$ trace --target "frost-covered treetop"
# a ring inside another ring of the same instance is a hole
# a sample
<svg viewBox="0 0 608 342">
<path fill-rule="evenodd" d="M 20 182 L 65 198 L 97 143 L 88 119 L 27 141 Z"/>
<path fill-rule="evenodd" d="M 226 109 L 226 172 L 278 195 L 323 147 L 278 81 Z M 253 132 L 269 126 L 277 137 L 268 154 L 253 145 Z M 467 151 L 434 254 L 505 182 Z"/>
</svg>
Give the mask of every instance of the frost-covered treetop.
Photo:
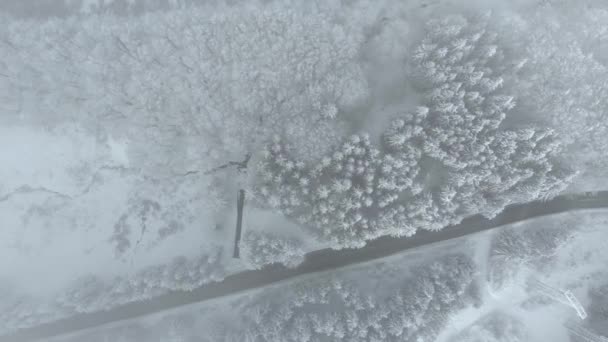
<svg viewBox="0 0 608 342">
<path fill-rule="evenodd" d="M 257 8 L 246 6 L 242 8 L 210 13 L 198 8 L 146 14 L 126 20 L 111 16 L 91 16 L 50 21 L 36 26 L 26 21 L 10 21 L 5 42 L 15 47 L 16 55 L 7 59 L 6 76 L 0 80 L 40 95 L 32 104 L 67 120 L 74 115 L 82 122 L 85 115 L 91 126 L 103 125 L 134 140 L 143 139 L 142 152 L 149 161 L 176 156 L 182 158 L 209 158 L 227 160 L 226 153 L 240 158 L 271 136 L 289 131 L 298 144 L 316 143 L 310 136 L 316 127 L 336 118 L 342 110 L 355 106 L 367 96 L 367 82 L 356 60 L 362 36 L 355 32 L 346 33 L 343 27 L 320 12 L 302 16 L 284 6 L 269 5 Z M 184 150 L 184 146 L 193 146 L 197 142 L 200 147 Z"/>
<path fill-rule="evenodd" d="M 373 147 L 367 135 L 356 135 L 347 139 L 331 153 L 319 158 L 315 167 L 291 159 L 289 143 L 274 141 L 260 165 L 264 179 L 260 189 L 261 199 L 267 198 L 271 206 L 313 228 L 322 240 L 329 240 L 336 246 L 360 246 L 367 240 L 388 234 L 400 236 L 413 234 L 419 228 L 434 230 L 459 222 L 468 215 L 481 214 L 492 218 L 510 204 L 554 196 L 567 186 L 575 173 L 556 162 L 563 148 L 554 130 L 528 126 L 517 128 L 503 128 L 502 123 L 516 106 L 516 101 L 505 86 L 505 80 L 511 80 L 524 63 L 507 63 L 496 32 L 485 17 L 469 19 L 455 16 L 430 22 L 426 36 L 413 52 L 411 59 L 415 84 L 423 96 L 423 103 L 414 110 L 400 113 L 385 129 L 381 146 Z"/>
</svg>

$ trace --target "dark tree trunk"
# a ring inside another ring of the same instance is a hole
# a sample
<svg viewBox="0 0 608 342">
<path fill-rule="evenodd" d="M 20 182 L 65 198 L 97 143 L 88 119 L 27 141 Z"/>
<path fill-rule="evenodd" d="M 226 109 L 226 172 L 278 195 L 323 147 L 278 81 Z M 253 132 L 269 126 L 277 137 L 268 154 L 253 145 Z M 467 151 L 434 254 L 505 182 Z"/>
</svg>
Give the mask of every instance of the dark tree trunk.
<svg viewBox="0 0 608 342">
<path fill-rule="evenodd" d="M 240 258 L 240 253 L 239 244 L 241 239 L 242 229 L 243 216 L 243 212 L 245 197 L 245 192 L 242 188 L 238 193 L 237 204 L 237 215 L 236 232 L 235 236 L 234 247 L 233 258 Z"/>
<path fill-rule="evenodd" d="M 243 213 L 245 197 L 245 189 L 240 189 L 238 193 L 237 202 L 237 217 L 236 232 L 235 236 L 233 258 L 240 258 L 240 254 L 239 245 L 241 238 L 242 231 Z M 247 171 L 247 167 L 252 155 L 251 153 L 247 153 L 244 160 L 239 162 L 235 161 L 230 161 L 224 164 L 204 172 L 203 174 L 208 175 L 216 172 L 220 170 L 227 169 L 234 166 L 239 174 L 245 174 Z M 189 171 L 183 174 L 184 175 L 195 174 L 199 173 L 198 169 L 193 171 Z"/>
</svg>

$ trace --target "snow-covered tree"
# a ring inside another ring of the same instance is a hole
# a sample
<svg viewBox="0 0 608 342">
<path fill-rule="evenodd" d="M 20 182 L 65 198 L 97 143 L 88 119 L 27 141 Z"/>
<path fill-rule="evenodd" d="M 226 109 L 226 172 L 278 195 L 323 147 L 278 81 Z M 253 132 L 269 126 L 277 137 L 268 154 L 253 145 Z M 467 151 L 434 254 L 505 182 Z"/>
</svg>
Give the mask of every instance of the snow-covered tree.
<svg viewBox="0 0 608 342">
<path fill-rule="evenodd" d="M 511 228 L 502 229 L 492 239 L 489 274 L 491 285 L 497 289 L 514 280 L 518 273 L 522 271 L 525 266 L 540 271 L 550 269 L 558 251 L 574 237 L 578 224 L 575 220 L 556 223 L 552 222 L 538 223 L 529 229 Z"/>
<path fill-rule="evenodd" d="M 230 160 L 241 160 L 246 153 L 255 152 L 273 133 L 288 134 L 302 158 L 310 159 L 332 147 L 341 128 L 336 118 L 367 97 L 367 84 L 362 70 L 356 60 L 362 37 L 358 32 L 345 33 L 343 26 L 319 11 L 303 17 L 281 4 L 267 4 L 259 7 L 226 8 L 222 11 L 211 11 L 205 7 L 149 13 L 124 20 L 113 15 L 77 17 L 53 20 L 30 27 L 27 21 L 11 20 L 2 42 L 14 50 L 1 69 L 9 71 L 0 81 L 0 85 L 9 85 L 20 96 L 13 96 L 6 104 L 18 109 L 21 104 L 37 108 L 20 108 L 23 113 L 48 112 L 46 117 L 33 119 L 51 123 L 61 120 L 81 122 L 99 136 L 111 135 L 128 141 L 131 164 L 151 176 L 181 174 L 191 170 L 205 171 Z"/>
<path fill-rule="evenodd" d="M 474 264 L 468 257 L 461 255 L 451 255 L 438 259 L 430 265 L 420 266 L 413 271 L 411 279 L 395 291 L 386 294 L 376 293 L 369 295 L 356 282 L 340 280 L 334 277 L 300 282 L 284 292 L 273 291 L 260 297 L 258 301 L 244 307 L 244 319 L 238 327 L 228 326 L 229 336 L 236 341 L 246 335 L 254 340 L 269 341 L 314 341 L 321 340 L 344 341 L 410 341 L 433 340 L 444 325 L 451 313 L 470 303 L 471 296 L 468 290 L 473 282 L 474 272 Z"/>
<path fill-rule="evenodd" d="M 357 240 L 357 237 L 367 234 L 370 229 L 370 217 L 368 213 L 375 206 L 374 189 L 376 178 L 376 169 L 379 164 L 379 151 L 372 146 L 367 135 L 354 135 L 345 142 L 329 157 L 325 157 L 311 172 L 316 182 L 315 191 L 311 194 L 312 210 L 309 214 L 308 220 L 324 231 L 323 236 L 337 236 L 338 241 L 331 241 L 337 244 Z"/>
<path fill-rule="evenodd" d="M 322 240 L 329 241 L 337 247 L 353 244 L 361 244 L 371 232 L 370 220 L 374 218 L 372 214 L 376 202 L 374 194 L 379 151 L 372 147 L 368 135 L 353 135 L 331 153 L 320 159 L 319 163 L 313 167 L 306 163 L 292 159 L 289 148 L 278 138 L 266 148 L 263 160 L 259 164 L 261 184 L 257 192 L 262 200 L 301 223 L 311 225 L 317 236 Z"/>
<path fill-rule="evenodd" d="M 556 131 L 530 125 L 517 128 L 503 127 L 503 120 L 515 109 L 515 101 L 504 85 L 509 84 L 524 64 L 513 51 L 504 49 L 489 16 L 469 18 L 451 16 L 445 19 L 433 21 L 428 25 L 426 37 L 414 51 L 412 58 L 412 75 L 416 86 L 423 95 L 423 105 L 396 116 L 384 132 L 382 144 L 375 149 L 365 135 L 354 136 L 321 159 L 314 167 L 297 160 L 286 143 L 276 140 L 266 149 L 260 169 L 263 180 L 260 188 L 261 198 L 291 217 L 314 227 L 323 239 L 328 239 L 336 246 L 359 246 L 366 240 L 385 234 L 402 236 L 414 234 L 417 229 L 437 230 L 460 221 L 467 216 L 480 213 L 490 218 L 495 216 L 509 204 L 551 198 L 563 190 L 577 173 L 557 162 L 563 150 Z"/>
<path fill-rule="evenodd" d="M 421 194 L 413 181 L 418 172 L 417 158 L 419 154 L 404 147 L 394 147 L 395 153 L 382 155 L 371 143 L 368 135 L 353 135 L 335 148 L 334 152 L 322 157 L 315 166 L 292 158 L 289 146 L 278 138 L 265 149 L 264 156 L 259 165 L 259 186 L 256 191 L 260 200 L 302 224 L 310 227 L 319 240 L 330 243 L 336 248 L 360 246 L 367 240 L 386 234 L 399 235 L 412 235 L 421 221 L 427 224 L 437 217 L 432 212 L 429 194 Z M 396 204 L 397 199 L 406 191 L 416 195 L 404 204 Z"/>
<path fill-rule="evenodd" d="M 257 166 L 259 176 L 258 187 L 256 190 L 258 197 L 267 202 L 270 207 L 287 215 L 293 215 L 300 212 L 310 211 L 310 205 L 305 199 L 311 195 L 313 187 L 313 181 L 310 167 L 304 162 L 300 160 L 295 160 L 292 155 L 292 147 L 283 140 L 279 136 L 275 136 L 272 142 L 265 147 L 262 153 L 262 157 Z"/>
<path fill-rule="evenodd" d="M 377 186 L 377 196 L 381 196 L 378 203 L 380 207 L 384 207 L 396 201 L 405 191 L 409 190 L 411 194 L 416 195 L 420 193 L 422 188 L 416 178 L 419 174 L 421 170 L 421 162 L 422 152 L 420 148 L 423 132 L 421 124 L 425 120 L 428 113 L 428 108 L 420 107 L 412 113 L 407 113 L 394 120 L 386 130 L 384 134 L 384 148 L 387 153 L 383 157 L 380 163 L 380 167 Z"/>
<path fill-rule="evenodd" d="M 221 261 L 222 250 L 218 248 L 208 254 L 204 254 L 195 258 L 177 257 L 167 264 L 147 267 L 130 276 L 118 277 L 111 279 L 103 279 L 97 276 L 91 275 L 84 276 L 75 282 L 54 300 L 51 307 L 67 315 L 78 313 L 88 313 L 107 309 L 132 302 L 144 300 L 172 291 L 178 290 L 189 291 L 209 282 L 220 281 L 225 277 L 226 273 Z"/>
<path fill-rule="evenodd" d="M 242 242 L 242 249 L 245 260 L 252 265 L 256 270 L 268 265 L 275 263 L 283 264 L 288 267 L 295 267 L 301 263 L 304 259 L 304 251 L 301 246 L 302 242 L 295 239 L 286 238 L 279 235 L 266 232 L 249 230 L 244 236 Z"/>
<path fill-rule="evenodd" d="M 508 204 L 554 196 L 567 186 L 574 173 L 555 162 L 561 151 L 559 142 L 552 131 L 528 127 L 517 130 L 509 130 L 500 126 L 515 106 L 515 100 L 503 86 L 523 64 L 505 59 L 514 56 L 502 49 L 494 28 L 489 25 L 489 19 L 485 17 L 467 19 L 456 16 L 432 22 L 429 26 L 427 36 L 414 52 L 413 63 L 417 84 L 424 92 L 426 99 L 424 108 L 404 118 L 404 134 L 393 137 L 392 141 L 402 141 L 406 145 L 420 146 L 424 155 L 440 162 L 447 179 L 435 181 L 447 186 L 436 205 L 447 214 L 456 212 L 459 216 L 481 213 L 492 218 Z"/>
<path fill-rule="evenodd" d="M 514 89 L 520 100 L 522 112 L 556 131 L 567 148 L 561 157 L 582 171 L 593 177 L 601 174 L 606 165 L 608 146 L 608 141 L 605 137 L 608 132 L 608 115 L 605 109 L 608 91 L 606 55 L 605 42 L 606 22 L 601 19 L 606 17 L 606 11 L 594 6 L 569 9 L 561 13 L 550 5 L 538 10 L 507 21 L 502 30 L 509 33 L 508 41 L 513 48 L 525 53 L 527 60 L 518 76 L 517 85 Z"/>
</svg>

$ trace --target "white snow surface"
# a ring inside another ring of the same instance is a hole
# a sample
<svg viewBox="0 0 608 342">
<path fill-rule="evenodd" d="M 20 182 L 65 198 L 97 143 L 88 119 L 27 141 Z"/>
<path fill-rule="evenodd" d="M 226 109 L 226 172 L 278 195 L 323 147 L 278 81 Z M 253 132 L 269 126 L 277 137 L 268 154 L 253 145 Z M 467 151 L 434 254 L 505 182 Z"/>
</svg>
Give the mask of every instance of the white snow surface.
<svg viewBox="0 0 608 342">
<path fill-rule="evenodd" d="M 208 175 L 204 171 L 243 157 L 240 153 L 251 146 L 211 146 L 208 140 L 199 140 L 194 121 L 182 123 L 182 131 L 154 130 L 154 122 L 137 122 L 142 108 L 160 108 L 171 125 L 173 111 L 153 101 L 133 104 L 96 102 L 80 108 L 77 102 L 63 106 L 57 99 L 36 103 L 36 94 L 22 94 L 22 78 L 40 84 L 63 82 L 57 88 L 66 87 L 65 96 L 71 95 L 69 73 L 58 79 L 35 78 L 39 71 L 27 70 L 16 76 L 20 82 L 6 83 L 4 58 L 12 55 L 9 45 L 0 46 L 0 139 L 0 298 L 24 299 L 33 309 L 51 307 L 54 299 L 91 274 L 107 283 L 118 283 L 118 279 L 131 279 L 155 267 L 171 265 L 179 257 L 192 262 L 221 249 L 219 278 L 251 267 L 247 260 L 231 259 L 235 223 L 237 175 L 234 169 Z M 608 22 L 602 22 L 602 11 L 584 10 L 585 5 L 607 7 L 601 2 L 588 0 L 579 2 L 523 0 L 511 1 L 399 0 L 360 0 L 347 4 L 337 1 L 315 1 L 310 4 L 270 2 L 268 15 L 292 6 L 284 21 L 310 14 L 310 21 L 301 21 L 293 33 L 313 27 L 333 28 L 331 40 L 319 42 L 325 33 L 315 31 L 311 39 L 322 48 L 305 53 L 297 67 L 306 70 L 317 60 L 338 64 L 343 72 L 330 75 L 330 79 L 307 88 L 285 75 L 268 72 L 264 76 L 287 83 L 287 110 L 313 111 L 301 122 L 285 124 L 296 143 L 296 155 L 313 164 L 320 162 L 313 155 L 327 152 L 348 133 L 368 133 L 373 144 L 382 145 L 384 131 L 393 118 L 418 106 L 425 100 L 407 76 L 410 55 L 420 41 L 426 21 L 453 13 L 481 13 L 491 9 L 498 19 L 531 20 L 527 13 L 547 14 L 547 25 L 577 30 L 561 21 L 571 10 L 594 19 L 581 53 L 576 52 L 570 61 L 595 61 L 592 67 L 582 70 L 581 83 L 574 86 L 585 89 L 585 78 L 607 68 L 604 45 L 586 46 L 594 42 L 604 43 Z M 515 282 L 495 293 L 485 285 L 493 232 L 458 241 L 470 249 L 476 263 L 483 302 L 477 307 L 470 305 L 456 313 L 436 341 L 449 341 L 495 312 L 503 312 L 525 323 L 531 341 L 570 341 L 563 323 L 574 315 L 572 309 L 558 303 L 523 306 L 532 295 Z M 516 274 L 523 278 L 532 273 L 556 287 L 571 290 L 584 305 L 589 305 L 588 288 L 608 282 L 607 215 L 599 211 L 578 214 L 575 236 L 557 251 L 550 271 L 526 267 Z M 298 242 L 304 252 L 330 247 L 330 243 L 316 239 L 298 223 L 252 196 L 247 199 L 244 230 Z M 392 292 L 418 255 L 440 255 L 441 245 L 422 252 L 394 257 L 373 265 L 341 271 L 340 277 L 365 280 L 360 283 L 364 291 Z M 203 331 L 212 322 L 227 322 L 238 317 L 239 304 L 255 302 L 255 294 L 250 294 L 164 313 L 133 323 L 145 330 L 158 322 L 174 322 L 175 315 L 196 321 L 196 330 Z M 602 159 L 608 155 L 602 149 L 601 132 L 608 124 L 600 120 L 588 130 L 601 138 L 583 143 L 593 154 L 582 157 L 571 147 L 562 156 L 565 161 L 584 160 L 580 175 L 567 191 L 596 190 L 607 184 Z M 231 96 L 243 100 L 238 106 L 254 104 L 264 111 L 273 104 L 254 96 L 274 93 L 263 85 L 251 96 L 232 84 L 219 101 L 224 106 L 232 106 Z M 219 23 L 224 10 L 233 21 L 240 5 L 249 11 L 256 6 L 239 3 L 218 5 L 208 16 Z M 259 135 L 273 131 L 276 121 L 267 124 L 271 129 L 248 130 L 220 116 L 233 132 L 247 132 L 256 145 Z M 242 71 L 226 67 L 222 74 L 245 78 L 257 85 L 256 73 L 244 64 Z M 606 116 L 575 102 L 572 113 L 593 113 L 576 123 Z M 440 186 L 445 174 L 441 171 L 418 176 L 432 178 L 427 187 Z M 211 47 L 233 59 L 243 50 Z M 296 60 L 284 46 L 274 46 L 285 61 Z M 548 94 L 543 103 L 550 107 L 565 107 Z M 129 118 L 118 123 L 97 119 L 104 115 Z M 557 120 L 544 114 L 532 119 L 543 124 Z M 87 0 L 82 7 L 88 14 L 99 1 Z M 52 68 L 61 54 L 61 47 L 47 61 Z M 297 96 L 304 92 L 317 101 L 310 105 Z M 230 108 L 254 123 L 246 109 Z M 192 69 L 194 60 L 170 61 Z M 127 95 L 150 89 L 143 86 L 137 89 L 122 89 Z M 0 38 L 16 27 L 0 26 Z M 259 151 L 254 151 L 249 170 L 260 158 Z M 185 94 L 202 103 L 209 103 L 193 92 Z M 160 82 L 175 82 L 185 89 L 185 85 L 170 76 Z M 87 60 L 86 53 L 82 62 L 95 69 L 95 60 Z M 317 121 L 317 116 L 331 116 L 335 121 Z M 103 55 L 102 43 L 90 52 Z M 152 83 L 143 67 L 141 80 Z M 95 120 L 86 119 L 88 111 L 96 111 Z M 586 92 L 592 99 L 607 93 Z M 14 25 L 36 25 L 36 21 L 24 21 Z M 250 141 L 240 136 L 221 140 Z M 562 216 L 548 219 L 559 226 Z M 182 8 L 182 1 L 172 1 L 172 6 Z M 519 227 L 532 230 L 533 221 Z M 303 81 L 313 77 L 303 72 Z M 265 291 L 285 291 L 274 287 Z M 61 314 L 53 312 L 44 319 Z M 560 82 L 572 81 L 565 76 Z"/>
<path fill-rule="evenodd" d="M 384 259 L 333 271 L 310 275 L 304 278 L 233 296 L 171 310 L 140 318 L 51 339 L 48 341 L 61 342 L 84 340 L 101 341 L 105 338 L 123 338 L 127 341 L 139 341 L 146 336 L 168 333 L 167 326 L 178 325 L 177 334 L 185 339 L 195 336 L 211 336 L 218 341 L 222 340 L 221 329 L 236 329 L 248 316 L 247 309 L 259 305 L 264 308 L 266 298 L 283 298 L 287 301 L 298 299 L 298 289 L 306 288 L 307 284 L 321 284 L 339 281 L 348 284 L 350 280 L 360 292 L 376 298 L 393 293 L 401 286 L 411 280 L 413 267 L 423 267 L 445 255 L 453 253 L 463 253 L 475 259 L 482 300 L 476 306 L 471 303 L 451 316 L 434 341 L 441 342 L 461 341 L 460 337 L 466 336 L 474 341 L 527 342 L 543 342 L 548 340 L 563 342 L 571 341 L 566 325 L 570 320 L 585 327 L 585 322 L 579 319 L 572 308 L 536 292 L 528 290 L 523 283 L 514 279 L 511 286 L 495 293 L 489 293 L 486 281 L 490 241 L 497 232 L 491 232 L 421 248 Z M 501 228 L 531 230 L 541 224 L 576 230 L 575 237 L 556 251 L 555 257 L 550 260 L 554 267 L 541 271 L 523 267 L 519 270 L 526 274 L 522 279 L 532 274 L 552 286 L 573 291 L 584 305 L 588 305 L 584 293 L 598 282 L 608 283 L 608 276 L 603 259 L 608 257 L 604 246 L 608 233 L 608 213 L 604 211 L 590 211 L 582 213 L 564 214 L 532 220 L 523 224 Z M 572 255 L 572 250 L 581 250 L 583 245 L 588 253 L 600 256 L 597 263 L 589 264 Z M 493 317 L 495 321 L 513 324 L 501 332 L 501 326 L 487 325 Z M 571 226 L 572 222 L 578 222 L 577 226 Z M 586 327 L 592 332 L 594 327 Z"/>
</svg>

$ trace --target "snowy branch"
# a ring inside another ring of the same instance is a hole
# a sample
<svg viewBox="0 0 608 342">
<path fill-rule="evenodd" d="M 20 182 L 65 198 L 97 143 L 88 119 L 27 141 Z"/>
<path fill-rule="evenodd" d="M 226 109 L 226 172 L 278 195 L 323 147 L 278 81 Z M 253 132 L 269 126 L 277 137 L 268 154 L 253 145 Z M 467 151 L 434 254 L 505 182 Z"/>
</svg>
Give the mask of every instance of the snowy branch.
<svg viewBox="0 0 608 342">
<path fill-rule="evenodd" d="M 4 195 L 0 196 L 0 202 L 4 202 L 9 200 L 15 196 L 30 194 L 37 193 L 42 193 L 47 194 L 58 197 L 63 199 L 70 200 L 75 197 L 59 192 L 43 187 L 33 187 L 27 184 L 21 186 L 10 192 Z"/>
</svg>

